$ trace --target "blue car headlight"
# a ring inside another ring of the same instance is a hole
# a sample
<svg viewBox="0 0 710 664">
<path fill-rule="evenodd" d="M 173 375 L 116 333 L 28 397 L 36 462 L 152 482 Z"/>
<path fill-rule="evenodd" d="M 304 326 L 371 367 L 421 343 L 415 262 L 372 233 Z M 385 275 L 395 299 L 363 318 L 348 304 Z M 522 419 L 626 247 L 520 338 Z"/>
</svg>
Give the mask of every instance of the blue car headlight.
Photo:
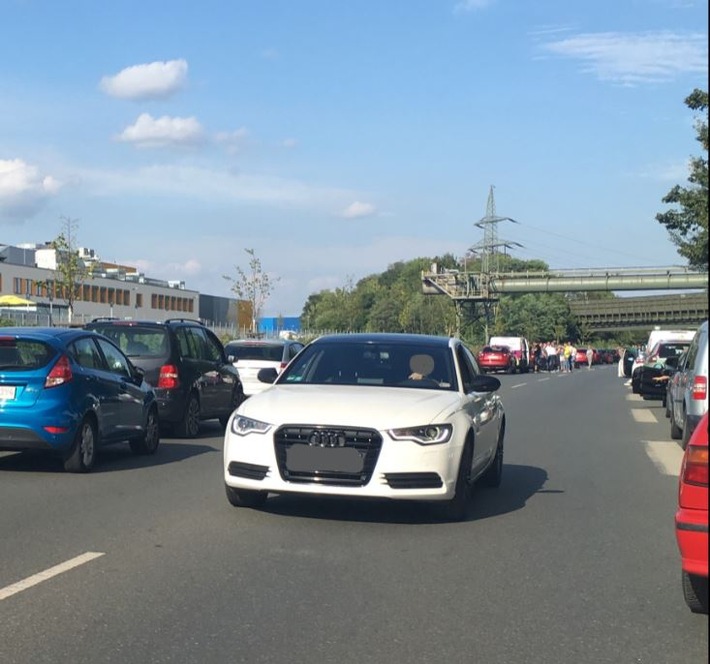
<svg viewBox="0 0 710 664">
<path fill-rule="evenodd" d="M 451 424 L 430 424 L 420 426 L 392 429 L 387 432 L 394 440 L 405 440 L 414 442 L 420 444 L 439 444 L 448 442 L 451 439 L 453 428 Z"/>
<path fill-rule="evenodd" d="M 236 434 L 243 436 L 255 433 L 258 434 L 264 434 L 271 428 L 272 424 L 246 417 L 237 415 L 238 416 L 233 417 L 231 424 L 231 431 Z"/>
</svg>

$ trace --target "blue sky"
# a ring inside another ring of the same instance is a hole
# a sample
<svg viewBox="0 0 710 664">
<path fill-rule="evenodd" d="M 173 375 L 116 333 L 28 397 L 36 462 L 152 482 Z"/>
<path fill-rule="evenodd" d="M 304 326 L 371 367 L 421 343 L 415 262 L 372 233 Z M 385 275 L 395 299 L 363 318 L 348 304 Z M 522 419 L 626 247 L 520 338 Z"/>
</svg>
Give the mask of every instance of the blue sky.
<svg viewBox="0 0 710 664">
<path fill-rule="evenodd" d="M 134 265 L 152 277 L 184 280 L 189 288 L 216 295 L 231 295 L 224 275 L 247 267 L 250 248 L 277 282 L 263 314 L 297 316 L 310 293 L 348 285 L 395 262 L 450 252 L 460 257 L 483 237 L 474 224 L 485 215 L 489 187 L 494 184 L 497 212 L 520 222 L 499 224 L 499 238 L 523 244 L 511 253 L 522 259 L 543 259 L 553 268 L 659 266 L 684 264 L 654 215 L 666 208 L 660 200 L 674 184 L 686 184 L 688 158 L 700 152 L 685 98 L 696 86 L 707 90 L 708 26 L 707 3 L 693 0 L 536 0 L 278 0 L 186 1 L 0 0 L 0 245 L 49 241 L 62 232 L 62 216 L 76 220 L 77 245 L 95 249 L 104 260 Z"/>
</svg>

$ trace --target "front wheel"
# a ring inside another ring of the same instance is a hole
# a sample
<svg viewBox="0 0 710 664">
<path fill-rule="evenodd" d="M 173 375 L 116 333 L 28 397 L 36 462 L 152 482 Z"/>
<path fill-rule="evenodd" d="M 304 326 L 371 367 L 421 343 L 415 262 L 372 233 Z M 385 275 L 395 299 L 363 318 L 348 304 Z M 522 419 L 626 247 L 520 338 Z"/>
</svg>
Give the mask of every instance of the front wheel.
<svg viewBox="0 0 710 664">
<path fill-rule="evenodd" d="M 228 423 L 229 419 L 231 415 L 241 404 L 245 399 L 245 397 L 242 388 L 236 388 L 232 391 L 230 403 L 229 410 L 227 414 L 220 417 L 219 420 L 221 426 L 226 427 Z"/>
<path fill-rule="evenodd" d="M 147 417 L 144 433 L 142 437 L 129 441 L 130 447 L 132 452 L 137 455 L 150 455 L 156 452 L 160 441 L 160 437 L 157 410 L 151 407 Z"/>
<path fill-rule="evenodd" d="M 481 477 L 480 482 L 482 486 L 493 488 L 499 487 L 501 483 L 503 471 L 504 445 L 505 427 L 503 423 L 499 432 L 498 441 L 494 458 L 488 468 Z"/>
<path fill-rule="evenodd" d="M 236 489 L 225 484 L 226 495 L 229 502 L 232 506 L 239 507 L 258 508 L 264 505 L 268 496 L 267 492 L 241 489 Z"/>
<path fill-rule="evenodd" d="M 459 522 L 464 520 L 467 516 L 472 487 L 471 476 L 471 467 L 473 456 L 473 449 L 472 444 L 467 443 L 462 454 L 457 475 L 454 496 L 441 506 L 441 515 L 444 520 L 450 522 Z"/>
<path fill-rule="evenodd" d="M 98 437 L 96 427 L 89 418 L 85 418 L 78 429 L 70 451 L 64 460 L 64 467 L 66 471 L 76 473 L 86 473 L 90 471 L 95 464 L 98 441 Z"/>
</svg>

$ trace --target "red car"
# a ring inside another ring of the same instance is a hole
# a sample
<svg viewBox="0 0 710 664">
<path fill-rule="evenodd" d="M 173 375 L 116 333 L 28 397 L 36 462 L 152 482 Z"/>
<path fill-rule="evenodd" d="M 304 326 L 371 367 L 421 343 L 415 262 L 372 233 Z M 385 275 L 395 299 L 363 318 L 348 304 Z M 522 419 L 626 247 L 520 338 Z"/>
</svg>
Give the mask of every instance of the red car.
<svg viewBox="0 0 710 664">
<path fill-rule="evenodd" d="M 484 346 L 477 356 L 478 363 L 481 369 L 485 373 L 499 371 L 504 371 L 510 373 L 514 373 L 516 365 L 515 357 L 510 348 L 506 346 L 495 346 Z"/>
<path fill-rule="evenodd" d="M 676 537 L 682 560 L 682 584 L 685 601 L 692 612 L 708 614 L 708 413 L 706 412 L 695 429 L 684 454 L 679 480 L 678 507 L 675 517 L 675 527 Z"/>
</svg>

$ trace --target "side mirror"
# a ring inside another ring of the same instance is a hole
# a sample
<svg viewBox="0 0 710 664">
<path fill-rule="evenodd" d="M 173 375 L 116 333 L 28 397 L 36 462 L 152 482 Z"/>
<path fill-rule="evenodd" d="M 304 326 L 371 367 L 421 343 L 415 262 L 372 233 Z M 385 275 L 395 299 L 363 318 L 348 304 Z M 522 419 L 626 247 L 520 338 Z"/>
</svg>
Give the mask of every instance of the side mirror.
<svg viewBox="0 0 710 664">
<path fill-rule="evenodd" d="M 278 373 L 275 368 L 262 368 L 257 372 L 257 377 L 260 382 L 271 384 L 277 379 Z"/>
<path fill-rule="evenodd" d="M 238 360 L 236 356 L 232 355 L 228 355 L 227 357 L 227 361 L 230 363 L 234 364 L 238 362 Z"/>
<path fill-rule="evenodd" d="M 678 368 L 678 356 L 671 356 L 673 357 L 668 357 L 665 362 L 665 364 L 666 368 L 670 369 L 675 370 Z"/>
<path fill-rule="evenodd" d="M 140 385 L 144 381 L 145 371 L 143 368 L 135 366 L 136 365 L 131 364 L 131 373 L 132 377 L 136 384 Z"/>
<path fill-rule="evenodd" d="M 474 377 L 469 386 L 470 391 L 477 392 L 492 392 L 496 391 L 500 388 L 501 384 L 500 380 L 493 376 L 485 375 L 481 374 Z"/>
</svg>

